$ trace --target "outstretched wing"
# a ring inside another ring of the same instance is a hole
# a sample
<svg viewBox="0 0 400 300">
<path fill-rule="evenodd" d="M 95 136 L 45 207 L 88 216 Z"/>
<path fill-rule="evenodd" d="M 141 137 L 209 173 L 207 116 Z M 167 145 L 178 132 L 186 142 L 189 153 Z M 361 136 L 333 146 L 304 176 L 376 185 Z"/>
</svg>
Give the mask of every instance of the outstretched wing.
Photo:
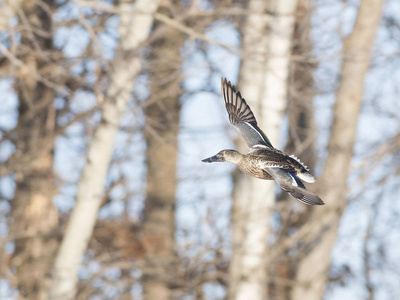
<svg viewBox="0 0 400 300">
<path fill-rule="evenodd" d="M 232 125 L 234 125 L 241 135 L 245 140 L 247 144 L 250 148 L 256 145 L 262 145 L 267 146 L 273 148 L 273 147 L 266 135 L 262 131 L 257 125 L 257 122 L 252 111 L 246 102 L 242 97 L 239 91 L 236 91 L 235 86 L 232 86 L 230 82 L 227 82 L 226 77 L 225 79 L 221 78 L 222 95 L 225 102 L 226 109 L 229 115 L 229 119 Z"/>
<path fill-rule="evenodd" d="M 302 202 L 308 205 L 324 205 L 324 202 L 315 194 L 307 190 L 301 181 L 294 175 L 286 171 L 279 168 L 268 167 L 263 169 L 268 172 L 274 179 L 279 185 L 281 189 L 287 192 L 292 196 Z"/>
</svg>

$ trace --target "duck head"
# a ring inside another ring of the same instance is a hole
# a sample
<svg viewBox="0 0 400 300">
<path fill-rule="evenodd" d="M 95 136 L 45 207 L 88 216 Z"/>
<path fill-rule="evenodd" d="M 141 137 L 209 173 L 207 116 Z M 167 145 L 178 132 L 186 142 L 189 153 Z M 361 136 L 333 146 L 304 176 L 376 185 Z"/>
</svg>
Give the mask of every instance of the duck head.
<svg viewBox="0 0 400 300">
<path fill-rule="evenodd" d="M 242 154 L 241 154 L 235 150 L 222 150 L 217 154 L 213 156 L 202 160 L 202 162 L 206 162 L 210 163 L 215 162 L 226 162 L 224 161 L 235 163 L 235 164 L 239 162 L 241 160 L 242 156 Z"/>
</svg>

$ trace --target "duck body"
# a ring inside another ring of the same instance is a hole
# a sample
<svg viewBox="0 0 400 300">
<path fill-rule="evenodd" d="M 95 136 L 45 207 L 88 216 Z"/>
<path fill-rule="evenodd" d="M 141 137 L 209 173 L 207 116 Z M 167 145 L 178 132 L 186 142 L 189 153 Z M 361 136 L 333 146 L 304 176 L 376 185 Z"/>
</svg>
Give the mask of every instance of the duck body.
<svg viewBox="0 0 400 300">
<path fill-rule="evenodd" d="M 255 165 L 263 171 L 267 168 L 278 168 L 291 174 L 297 177 L 306 182 L 311 183 L 315 182 L 314 178 L 309 172 L 308 168 L 297 158 L 294 156 L 290 156 L 283 152 L 277 149 L 264 146 L 260 146 L 256 146 L 252 147 L 248 153 L 243 157 L 245 158 L 243 166 L 238 167 L 246 174 L 246 161 L 248 164 Z M 263 175 L 266 177 L 262 177 L 254 176 L 258 178 L 269 180 L 274 178 L 269 174 L 271 173 L 265 172 L 269 175 Z"/>
<path fill-rule="evenodd" d="M 249 152 L 248 154 L 244 154 L 242 159 L 239 164 L 237 164 L 240 170 L 244 173 L 260 179 L 267 180 L 273 180 L 273 178 L 268 172 L 261 168 L 262 162 L 258 156 L 252 155 Z"/>
<path fill-rule="evenodd" d="M 241 171 L 256 178 L 267 180 L 275 180 L 283 190 L 287 192 L 295 198 L 308 205 L 321 205 L 325 203 L 316 195 L 306 189 L 302 181 L 309 183 L 315 182 L 314 177 L 310 174 L 308 169 L 299 159 L 292 155 L 290 156 L 283 152 L 273 147 L 271 143 L 265 134 L 257 125 L 257 122 L 250 108 L 235 87 L 225 80 L 221 79 L 222 93 L 231 124 L 234 125 L 249 146 L 249 150 L 247 154 L 242 154 L 235 150 L 222 150 L 217 154 L 201 161 L 206 162 L 231 162 L 238 166 Z"/>
</svg>

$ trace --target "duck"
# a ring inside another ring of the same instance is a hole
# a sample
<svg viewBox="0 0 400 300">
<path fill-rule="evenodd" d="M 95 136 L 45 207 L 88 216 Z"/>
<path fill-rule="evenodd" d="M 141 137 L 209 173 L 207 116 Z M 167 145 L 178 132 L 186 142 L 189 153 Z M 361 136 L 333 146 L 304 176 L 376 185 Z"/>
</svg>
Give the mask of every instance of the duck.
<svg viewBox="0 0 400 300">
<path fill-rule="evenodd" d="M 283 191 L 288 193 L 294 198 L 308 205 L 325 205 L 319 196 L 307 190 L 303 182 L 314 184 L 315 180 L 306 165 L 293 155 L 289 155 L 273 147 L 266 134 L 258 127 L 256 119 L 251 109 L 234 85 L 225 78 L 221 78 L 221 92 L 229 118 L 230 123 L 234 126 L 245 141 L 249 148 L 247 153 L 243 154 L 235 150 L 229 149 L 222 150 L 215 155 L 202 160 L 202 162 L 210 163 L 219 162 L 229 162 L 234 164 L 244 173 L 263 180 L 275 180 L 279 186 Z"/>
</svg>

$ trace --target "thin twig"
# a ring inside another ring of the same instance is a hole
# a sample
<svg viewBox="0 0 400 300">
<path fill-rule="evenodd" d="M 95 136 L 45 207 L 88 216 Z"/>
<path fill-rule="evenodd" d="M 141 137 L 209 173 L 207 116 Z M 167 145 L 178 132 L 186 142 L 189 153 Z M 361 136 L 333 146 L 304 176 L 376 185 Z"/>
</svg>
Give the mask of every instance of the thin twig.
<svg viewBox="0 0 400 300">
<path fill-rule="evenodd" d="M 67 96 L 71 95 L 71 94 L 70 90 L 64 87 L 58 85 L 50 81 L 45 78 L 28 66 L 26 64 L 11 53 L 4 44 L 0 43 L 0 50 L 4 56 L 8 58 L 12 64 L 21 68 L 24 72 L 28 72 L 38 81 L 42 83 L 46 86 L 65 96 Z"/>
</svg>

